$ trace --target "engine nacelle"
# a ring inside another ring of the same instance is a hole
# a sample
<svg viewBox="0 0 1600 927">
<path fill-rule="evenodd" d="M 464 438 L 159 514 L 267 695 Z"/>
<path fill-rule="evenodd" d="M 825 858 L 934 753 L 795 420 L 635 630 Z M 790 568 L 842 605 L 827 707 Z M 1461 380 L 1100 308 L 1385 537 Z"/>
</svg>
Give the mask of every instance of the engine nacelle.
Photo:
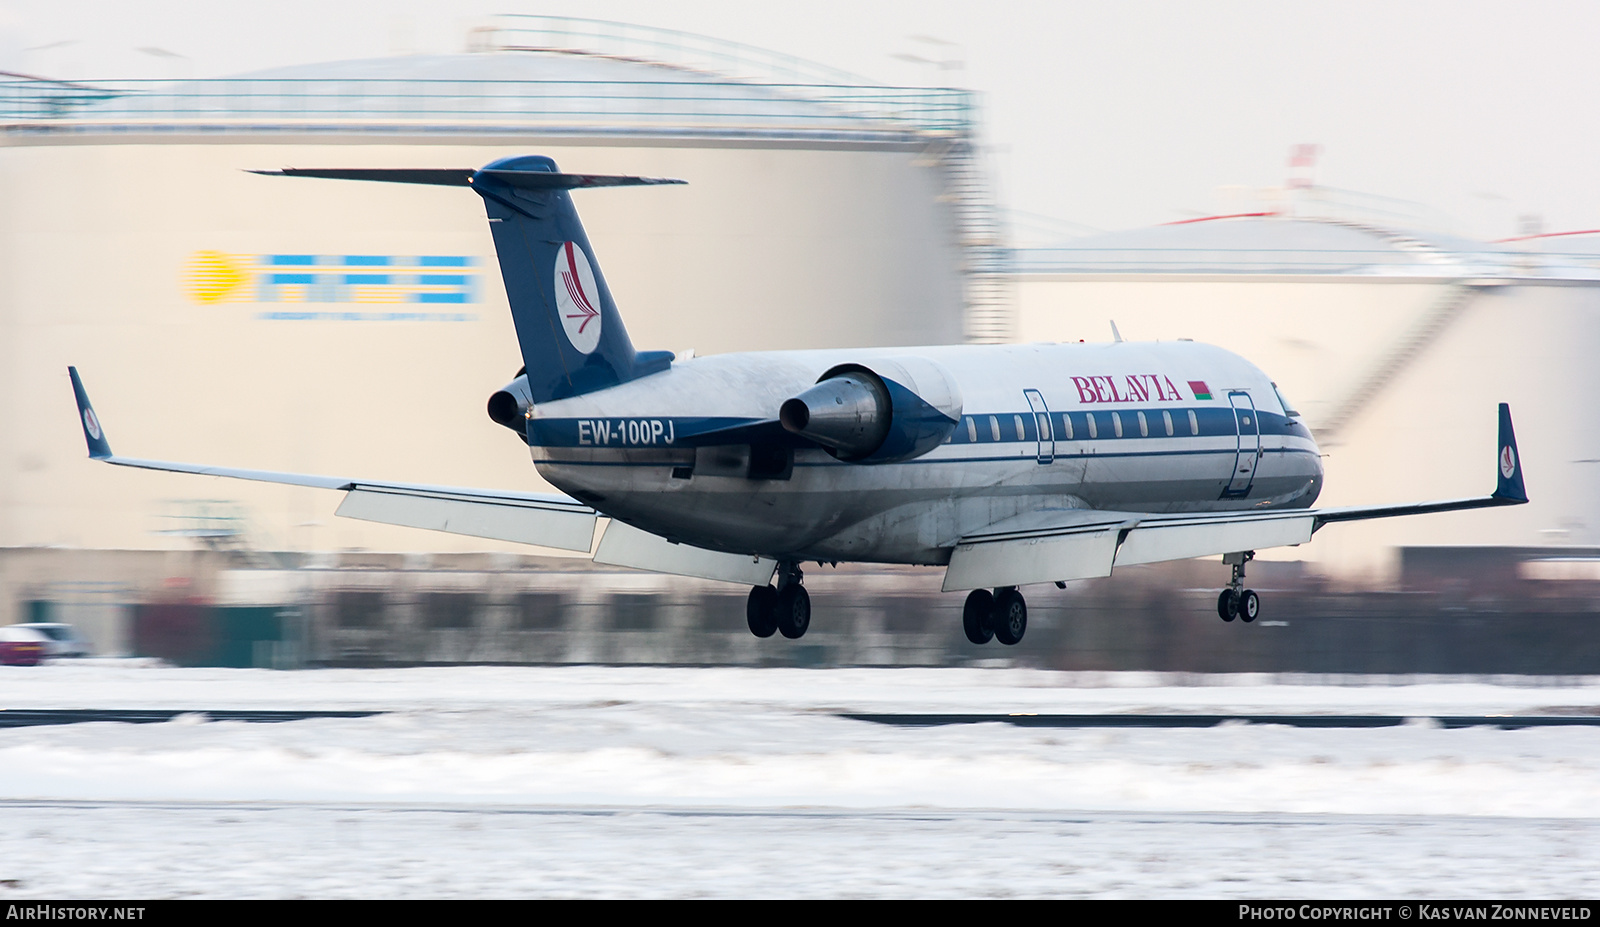
<svg viewBox="0 0 1600 927">
<path fill-rule="evenodd" d="M 940 445 L 958 424 L 962 413 L 962 398 L 953 377 L 942 366 L 921 357 L 898 357 L 890 359 L 838 365 L 824 373 L 815 386 L 784 402 L 778 416 L 784 429 L 817 443 L 840 460 L 865 463 L 885 463 L 913 459 Z"/>
<path fill-rule="evenodd" d="M 514 431 L 523 439 L 524 443 L 528 443 L 527 426 L 527 417 L 533 406 L 532 395 L 525 372 L 520 374 L 512 381 L 490 396 L 487 406 L 487 413 L 491 420 Z"/>
</svg>

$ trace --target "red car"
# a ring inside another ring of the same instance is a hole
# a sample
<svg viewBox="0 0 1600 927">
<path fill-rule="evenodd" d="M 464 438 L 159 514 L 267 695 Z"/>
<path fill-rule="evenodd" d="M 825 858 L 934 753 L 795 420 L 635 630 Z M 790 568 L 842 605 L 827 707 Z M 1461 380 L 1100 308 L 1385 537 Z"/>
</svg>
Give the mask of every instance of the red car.
<svg viewBox="0 0 1600 927">
<path fill-rule="evenodd" d="M 0 628 L 0 665 L 15 665 L 30 666 L 39 664 L 45 657 L 49 640 L 43 632 L 29 628 L 9 626 Z"/>
</svg>

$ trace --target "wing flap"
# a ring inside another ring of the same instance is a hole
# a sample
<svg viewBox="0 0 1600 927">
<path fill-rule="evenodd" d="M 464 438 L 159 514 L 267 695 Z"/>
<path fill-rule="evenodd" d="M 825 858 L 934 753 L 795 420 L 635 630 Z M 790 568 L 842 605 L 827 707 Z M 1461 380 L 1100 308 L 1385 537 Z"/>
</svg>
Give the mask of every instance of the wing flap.
<svg viewBox="0 0 1600 927">
<path fill-rule="evenodd" d="M 957 545 L 951 556 L 942 587 L 945 592 L 979 588 L 1009 586 L 1110 576 L 1122 523 L 1114 521 L 1087 525 L 1052 534 L 1028 532 L 1015 532 L 1000 539 L 965 541 Z"/>
<path fill-rule="evenodd" d="M 770 559 L 718 552 L 674 542 L 613 519 L 606 529 L 593 559 L 598 563 L 754 586 L 767 585 L 775 570 L 776 562 Z"/>
<path fill-rule="evenodd" d="M 584 507 L 553 504 L 523 499 L 499 498 L 388 488 L 360 486 L 348 492 L 336 511 L 339 516 L 375 522 L 588 553 L 592 546 L 597 515 Z"/>
<path fill-rule="evenodd" d="M 1247 514 L 1186 519 L 1154 519 L 1142 521 L 1128 532 L 1115 557 L 1115 566 L 1161 562 L 1306 543 L 1310 540 L 1316 521 L 1311 513 L 1296 512 L 1269 516 Z"/>
</svg>

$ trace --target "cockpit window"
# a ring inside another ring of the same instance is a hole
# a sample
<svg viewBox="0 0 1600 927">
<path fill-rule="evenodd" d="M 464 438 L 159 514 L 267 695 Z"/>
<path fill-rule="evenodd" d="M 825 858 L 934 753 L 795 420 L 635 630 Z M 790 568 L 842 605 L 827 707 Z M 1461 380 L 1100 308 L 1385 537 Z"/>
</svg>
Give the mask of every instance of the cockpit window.
<svg viewBox="0 0 1600 927">
<path fill-rule="evenodd" d="M 1289 417 L 1299 417 L 1299 413 L 1295 411 L 1293 407 L 1278 387 L 1276 383 L 1272 383 L 1272 387 L 1276 396 L 1285 415 Z"/>
</svg>

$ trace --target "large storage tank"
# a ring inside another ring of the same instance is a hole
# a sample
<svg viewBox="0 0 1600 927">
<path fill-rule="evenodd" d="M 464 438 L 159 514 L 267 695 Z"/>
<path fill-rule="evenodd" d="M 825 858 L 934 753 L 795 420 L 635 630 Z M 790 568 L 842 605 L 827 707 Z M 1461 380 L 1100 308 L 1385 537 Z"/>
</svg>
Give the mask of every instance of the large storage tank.
<svg viewBox="0 0 1600 927">
<path fill-rule="evenodd" d="M 1600 544 L 1600 429 L 1585 403 L 1600 392 L 1600 369 L 1591 358 L 1600 340 L 1600 235 L 1547 237 L 1497 245 L 1346 221 L 1257 215 L 1185 223 L 1081 239 L 1068 247 L 1019 252 L 1015 265 L 1020 329 L 1025 340 L 1106 340 L 1113 319 L 1127 339 L 1194 338 L 1234 350 L 1267 371 L 1306 417 L 1325 454 L 1326 480 L 1320 506 L 1478 496 L 1494 488 L 1496 403 L 1512 405 L 1531 503 L 1521 507 L 1331 526 L 1304 548 L 1267 555 L 1315 561 L 1341 575 L 1392 579 L 1396 546 L 1445 545 L 1582 547 Z"/>
<path fill-rule="evenodd" d="M 483 403 L 521 364 L 481 202 L 461 189 L 263 177 L 246 170 L 288 166 L 475 167 L 509 154 L 548 153 L 567 170 L 683 177 L 691 186 L 579 192 L 576 202 L 638 348 L 698 351 L 957 342 L 986 319 L 973 281 L 987 207 L 972 168 L 973 103 L 966 91 L 850 86 L 805 72 L 755 81 L 605 51 L 602 42 L 552 42 L 547 29 L 474 54 L 345 62 L 178 83 L 8 81 L 0 93 L 0 546 L 185 547 L 193 536 L 272 549 L 454 550 L 496 548 L 491 542 L 334 519 L 335 494 L 117 470 L 86 462 L 64 368 L 79 366 L 118 454 L 467 486 L 543 489 L 519 441 L 486 418 Z"/>
</svg>

